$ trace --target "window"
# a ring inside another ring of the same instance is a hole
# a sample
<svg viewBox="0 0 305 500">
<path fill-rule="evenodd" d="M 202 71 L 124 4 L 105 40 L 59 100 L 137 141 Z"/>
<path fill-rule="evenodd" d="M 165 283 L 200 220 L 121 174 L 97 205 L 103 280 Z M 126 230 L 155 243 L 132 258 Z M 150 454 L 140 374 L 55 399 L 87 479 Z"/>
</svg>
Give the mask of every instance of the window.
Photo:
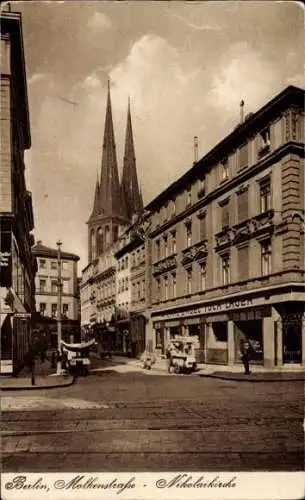
<svg viewBox="0 0 305 500">
<path fill-rule="evenodd" d="M 165 275 L 163 279 L 164 281 L 164 299 L 167 300 L 168 300 L 168 277 L 166 276 Z"/>
<path fill-rule="evenodd" d="M 137 298 L 139 299 L 141 296 L 141 288 L 140 290 L 141 283 L 139 282 L 137 282 Z"/>
<path fill-rule="evenodd" d="M 203 291 L 206 289 L 206 264 L 204 263 L 202 264 L 200 264 L 200 290 Z"/>
<path fill-rule="evenodd" d="M 238 222 L 241 222 L 247 219 L 248 219 L 248 189 L 244 188 L 237 193 L 237 207 L 238 215 L 237 213 L 238 218 Z"/>
<path fill-rule="evenodd" d="M 245 168 L 248 166 L 248 143 L 245 143 L 239 150 L 239 167 L 240 169 Z"/>
<path fill-rule="evenodd" d="M 132 253 L 131 258 L 131 267 L 134 267 L 135 265 L 135 257 L 134 253 Z"/>
<path fill-rule="evenodd" d="M 171 252 L 172 254 L 176 253 L 176 231 L 173 231 L 171 234 Z"/>
<path fill-rule="evenodd" d="M 43 293 L 46 292 L 46 280 L 44 279 L 40 279 L 39 282 L 39 291 Z"/>
<path fill-rule="evenodd" d="M 126 277 L 125 284 L 125 290 L 128 290 L 129 286 L 129 279 L 130 278 Z"/>
<path fill-rule="evenodd" d="M 260 136 L 260 143 L 259 150 L 260 156 L 267 153 L 269 151 L 271 143 L 270 136 L 270 127 L 266 127 L 265 129 L 261 131 Z"/>
<path fill-rule="evenodd" d="M 40 259 L 39 261 L 39 265 L 40 269 L 45 269 L 46 267 L 46 261 L 44 259 Z"/>
<path fill-rule="evenodd" d="M 161 297 L 160 298 L 161 292 L 160 280 L 158 277 L 156 280 L 156 300 L 158 300 L 159 301 Z"/>
<path fill-rule="evenodd" d="M 55 303 L 51 304 L 51 315 L 52 319 L 55 319 L 57 315 L 57 305 L 56 303 L 54 304 Z"/>
<path fill-rule="evenodd" d="M 191 204 L 191 189 L 190 187 L 187 191 L 186 196 L 186 207 L 189 207 Z"/>
<path fill-rule="evenodd" d="M 104 250 L 104 240 L 103 229 L 99 227 L 97 231 L 97 254 L 98 256 L 102 254 Z"/>
<path fill-rule="evenodd" d="M 176 286 L 177 284 L 176 273 L 172 273 L 172 297 L 175 298 L 176 298 Z"/>
<path fill-rule="evenodd" d="M 173 218 L 176 214 L 176 199 L 173 199 L 171 202 L 171 215 Z"/>
<path fill-rule="evenodd" d="M 113 242 L 116 242 L 118 239 L 118 226 L 116 225 L 114 226 L 113 227 Z"/>
<path fill-rule="evenodd" d="M 168 255 L 168 238 L 166 235 L 164 238 L 164 257 L 167 257 Z"/>
<path fill-rule="evenodd" d="M 64 318 L 68 318 L 69 306 L 69 304 L 63 304 L 63 316 Z"/>
<path fill-rule="evenodd" d="M 125 261 L 125 267 L 127 270 L 128 266 L 128 256 L 126 256 Z"/>
<path fill-rule="evenodd" d="M 145 280 L 142 280 L 142 294 L 141 295 L 143 299 L 145 296 Z"/>
<path fill-rule="evenodd" d="M 160 240 L 157 240 L 156 243 L 156 260 L 160 260 Z"/>
<path fill-rule="evenodd" d="M 260 213 L 263 213 L 271 209 L 271 182 L 269 176 L 268 178 L 261 181 L 260 184 Z"/>
<path fill-rule="evenodd" d="M 187 223 L 186 226 L 186 246 L 189 247 L 192 245 L 192 227 L 191 223 Z"/>
<path fill-rule="evenodd" d="M 168 218 L 168 203 L 165 203 L 164 207 L 164 211 L 163 222 L 166 222 Z"/>
<path fill-rule="evenodd" d="M 237 249 L 238 255 L 238 268 L 239 280 L 244 280 L 248 278 L 248 273 L 249 253 L 249 249 L 247 244 L 246 246 L 240 247 Z"/>
<path fill-rule="evenodd" d="M 110 229 L 108 225 L 106 225 L 105 228 L 105 241 L 106 245 L 109 245 L 110 241 Z"/>
<path fill-rule="evenodd" d="M 227 285 L 230 281 L 230 259 L 229 255 L 224 255 L 221 260 L 222 260 L 222 281 L 223 285 Z"/>
<path fill-rule="evenodd" d="M 225 158 L 221 163 L 221 181 L 226 181 L 229 177 L 229 167 L 228 158 Z"/>
<path fill-rule="evenodd" d="M 222 229 L 223 229 L 229 226 L 229 200 L 227 200 L 221 204 L 221 225 Z"/>
<path fill-rule="evenodd" d="M 68 262 L 64 261 L 62 263 L 62 268 L 63 270 L 67 270 L 68 268 Z"/>
<path fill-rule="evenodd" d="M 40 303 L 39 307 L 39 311 L 41 316 L 45 316 L 46 310 L 46 303 Z"/>
<path fill-rule="evenodd" d="M 136 286 L 134 282 L 132 285 L 132 298 L 135 299 L 136 290 Z"/>
<path fill-rule="evenodd" d="M 205 195 L 206 187 L 206 176 L 204 175 L 203 174 L 199 180 L 199 184 L 198 195 L 199 198 Z"/>
<path fill-rule="evenodd" d="M 121 262 L 122 261 L 118 260 L 118 271 L 122 270 L 121 269 Z"/>
<path fill-rule="evenodd" d="M 58 266 L 58 265 L 57 261 L 51 261 L 51 269 L 53 270 L 57 270 Z"/>
<path fill-rule="evenodd" d="M 261 273 L 263 276 L 268 275 L 271 273 L 271 241 L 269 240 L 264 240 L 261 244 Z"/>
<path fill-rule="evenodd" d="M 202 241 L 206 239 L 206 218 L 205 214 L 203 214 L 200 219 L 200 241 Z"/>
<path fill-rule="evenodd" d="M 69 289 L 68 282 L 67 280 L 63 280 L 63 284 L 62 282 L 63 287 L 62 289 L 63 293 L 69 293 Z"/>
<path fill-rule="evenodd" d="M 58 287 L 57 284 L 58 286 L 57 280 L 52 280 L 51 283 L 51 293 L 56 294 L 57 292 Z"/>
<path fill-rule="evenodd" d="M 192 292 L 192 270 L 193 269 L 190 268 L 186 269 L 186 292 L 187 294 L 191 294 Z"/>
</svg>

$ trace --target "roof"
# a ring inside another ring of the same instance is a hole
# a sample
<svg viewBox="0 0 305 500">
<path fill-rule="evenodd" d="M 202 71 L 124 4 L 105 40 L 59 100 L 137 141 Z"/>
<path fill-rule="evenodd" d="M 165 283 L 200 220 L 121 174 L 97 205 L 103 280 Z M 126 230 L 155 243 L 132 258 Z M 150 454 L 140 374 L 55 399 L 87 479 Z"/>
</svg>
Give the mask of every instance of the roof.
<svg viewBox="0 0 305 500">
<path fill-rule="evenodd" d="M 56 258 L 57 260 L 58 254 L 58 250 L 56 249 L 51 248 L 44 245 L 40 242 L 38 240 L 37 244 L 32 247 L 32 254 L 36 256 L 37 257 Z M 62 259 L 78 261 L 81 258 L 77 255 L 72 253 L 61 251 L 61 257 Z"/>
<path fill-rule="evenodd" d="M 20 108 L 20 112 L 22 119 L 25 149 L 29 149 L 31 146 L 31 139 L 30 128 L 29 113 L 27 89 L 26 73 L 24 53 L 21 13 L 2 10 L 0 17 L 1 21 L 1 34 L 4 35 L 8 32 L 10 34 L 12 55 L 12 72 L 16 72 L 16 81 L 18 81 L 18 93 L 20 90 L 21 99 L 17 104 Z"/>
<path fill-rule="evenodd" d="M 232 150 L 242 145 L 246 138 L 251 136 L 254 132 L 259 132 L 268 122 L 277 117 L 280 111 L 286 109 L 291 105 L 296 105 L 304 107 L 305 91 L 303 89 L 290 85 L 256 112 L 248 115 L 244 122 L 237 125 L 229 135 L 228 135 L 213 148 L 190 169 L 163 191 L 148 204 L 144 209 L 151 210 L 155 210 L 163 203 L 180 192 L 187 184 L 191 184 L 203 171 L 221 160 Z"/>
</svg>

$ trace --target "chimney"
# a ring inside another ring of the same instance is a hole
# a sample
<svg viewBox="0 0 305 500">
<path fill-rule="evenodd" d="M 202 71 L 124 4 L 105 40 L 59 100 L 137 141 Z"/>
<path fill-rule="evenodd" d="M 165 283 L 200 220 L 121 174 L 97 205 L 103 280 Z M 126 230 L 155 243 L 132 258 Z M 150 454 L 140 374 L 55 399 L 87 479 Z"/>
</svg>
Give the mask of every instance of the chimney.
<svg viewBox="0 0 305 500">
<path fill-rule="evenodd" d="M 198 137 L 196 136 L 194 136 L 194 160 L 193 164 L 195 165 L 198 161 Z"/>
<path fill-rule="evenodd" d="M 240 123 L 243 123 L 244 121 L 244 107 L 245 103 L 244 100 L 241 100 L 240 103 Z"/>
</svg>

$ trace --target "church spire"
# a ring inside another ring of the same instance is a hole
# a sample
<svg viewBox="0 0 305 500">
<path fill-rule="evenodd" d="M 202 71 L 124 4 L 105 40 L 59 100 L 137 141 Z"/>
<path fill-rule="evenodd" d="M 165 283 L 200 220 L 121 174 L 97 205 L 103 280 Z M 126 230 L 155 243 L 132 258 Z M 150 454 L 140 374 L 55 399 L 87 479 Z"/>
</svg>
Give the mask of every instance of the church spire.
<svg viewBox="0 0 305 500">
<path fill-rule="evenodd" d="M 122 189 L 126 201 L 127 213 L 131 221 L 134 214 L 140 214 L 143 210 L 143 201 L 140 193 L 137 175 L 136 165 L 136 161 L 131 117 L 130 104 L 130 98 L 128 98 L 127 122 L 126 126 L 125 143 L 122 180 Z"/>
<path fill-rule="evenodd" d="M 106 113 L 105 122 L 103 144 L 102 161 L 99 196 L 100 204 L 100 210 L 111 216 L 118 216 L 126 219 L 126 209 L 124 199 L 122 199 L 118 173 L 116 150 L 113 124 L 111 100 L 110 89 L 110 83 L 108 79 L 108 89 Z"/>
<path fill-rule="evenodd" d="M 95 187 L 95 191 L 93 208 L 92 212 L 91 217 L 94 217 L 98 215 L 100 211 L 100 187 L 98 178 L 97 178 Z"/>
</svg>

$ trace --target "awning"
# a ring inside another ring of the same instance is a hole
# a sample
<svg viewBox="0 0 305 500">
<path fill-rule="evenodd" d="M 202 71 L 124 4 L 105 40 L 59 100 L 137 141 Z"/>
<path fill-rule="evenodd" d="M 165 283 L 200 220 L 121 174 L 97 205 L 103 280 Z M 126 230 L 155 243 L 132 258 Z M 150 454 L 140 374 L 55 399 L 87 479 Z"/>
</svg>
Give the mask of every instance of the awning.
<svg viewBox="0 0 305 500">
<path fill-rule="evenodd" d="M 7 315 L 13 315 L 22 318 L 26 318 L 31 317 L 31 313 L 27 311 L 19 298 L 13 288 L 0 287 L 0 307 L 1 325 L 2 325 Z"/>
</svg>

